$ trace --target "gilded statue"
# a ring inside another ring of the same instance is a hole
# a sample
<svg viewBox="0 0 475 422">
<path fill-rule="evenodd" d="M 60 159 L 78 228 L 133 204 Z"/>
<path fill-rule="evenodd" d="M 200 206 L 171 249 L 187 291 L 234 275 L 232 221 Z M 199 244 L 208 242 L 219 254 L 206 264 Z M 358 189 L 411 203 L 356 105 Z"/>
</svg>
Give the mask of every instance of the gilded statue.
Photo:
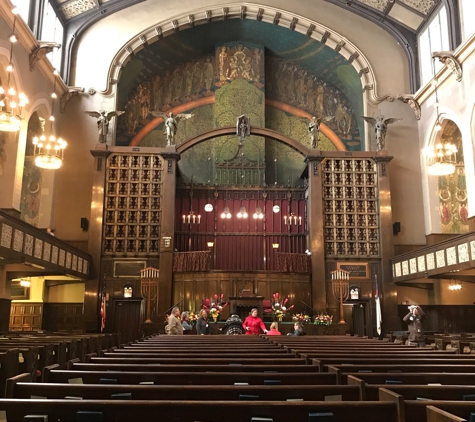
<svg viewBox="0 0 475 422">
<path fill-rule="evenodd" d="M 122 115 L 125 111 L 116 111 L 106 112 L 104 109 L 98 112 L 94 111 L 85 111 L 86 114 L 97 119 L 97 124 L 99 135 L 99 143 L 106 143 L 106 139 L 108 132 L 109 123 L 112 118 L 118 116 Z"/>
<path fill-rule="evenodd" d="M 165 131 L 167 138 L 167 146 L 175 145 L 175 137 L 177 130 L 177 126 L 180 121 L 188 119 L 194 116 L 193 114 L 179 113 L 175 117 L 171 111 L 168 115 L 162 112 L 152 112 L 151 114 L 157 117 L 162 117 L 164 121 Z"/>
<path fill-rule="evenodd" d="M 377 148 L 378 151 L 384 149 L 385 145 L 385 139 L 388 125 L 396 122 L 402 120 L 401 118 L 389 118 L 387 119 L 382 115 L 376 118 L 361 116 L 364 120 L 373 126 L 375 132 Z"/>
</svg>

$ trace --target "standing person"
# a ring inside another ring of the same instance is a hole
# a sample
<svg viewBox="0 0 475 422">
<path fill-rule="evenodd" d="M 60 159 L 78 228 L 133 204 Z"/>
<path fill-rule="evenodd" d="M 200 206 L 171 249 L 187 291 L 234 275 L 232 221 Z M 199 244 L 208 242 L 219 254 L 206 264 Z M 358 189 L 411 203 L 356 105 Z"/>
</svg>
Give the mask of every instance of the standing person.
<svg viewBox="0 0 475 422">
<path fill-rule="evenodd" d="M 220 330 L 220 331 L 224 332 L 228 335 L 242 335 L 243 333 L 243 327 L 242 325 L 243 323 L 241 319 L 238 315 L 234 314 L 232 314 L 226 321 L 224 325 Z"/>
<path fill-rule="evenodd" d="M 305 333 L 303 333 L 303 328 L 301 323 L 299 322 L 295 322 L 294 325 L 294 332 L 289 333 L 286 335 L 291 336 L 301 336 Z"/>
<path fill-rule="evenodd" d="M 183 327 L 179 319 L 180 315 L 180 311 L 178 307 L 174 307 L 169 317 L 168 318 L 168 324 L 165 328 L 166 333 L 169 335 L 183 335 Z"/>
<path fill-rule="evenodd" d="M 422 347 L 426 345 L 425 344 L 424 333 L 422 327 L 422 320 L 425 314 L 419 306 L 415 305 L 411 305 L 409 308 L 409 313 L 402 319 L 408 324 L 409 334 L 409 344 L 413 343 L 417 343 L 418 347 Z"/>
<path fill-rule="evenodd" d="M 270 327 L 270 329 L 267 333 L 267 335 L 280 336 L 281 334 L 280 330 L 279 332 L 278 329 L 278 324 L 277 322 L 273 322 Z"/>
<path fill-rule="evenodd" d="M 205 309 L 201 309 L 199 313 L 199 318 L 197 319 L 196 326 L 197 334 L 200 335 L 205 335 L 210 334 L 210 330 L 209 326 L 208 315 L 207 311 Z"/>
<path fill-rule="evenodd" d="M 182 312 L 181 317 L 181 323 L 183 327 L 184 333 L 185 334 L 190 334 L 192 329 L 192 326 L 189 320 L 189 313 L 185 311 L 186 312 Z"/>
<path fill-rule="evenodd" d="M 258 317 L 258 310 L 255 308 L 253 308 L 250 315 L 245 320 L 242 325 L 247 335 L 259 335 L 261 329 L 265 333 L 267 333 L 267 330 L 261 318 Z"/>
</svg>

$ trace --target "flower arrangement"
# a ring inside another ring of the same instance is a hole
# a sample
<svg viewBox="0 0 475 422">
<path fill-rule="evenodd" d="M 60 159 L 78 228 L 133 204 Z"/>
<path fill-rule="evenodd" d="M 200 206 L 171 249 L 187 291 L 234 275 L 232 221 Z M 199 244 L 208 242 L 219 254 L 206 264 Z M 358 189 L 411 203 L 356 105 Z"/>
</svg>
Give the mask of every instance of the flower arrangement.
<svg viewBox="0 0 475 422">
<path fill-rule="evenodd" d="M 274 319 L 278 319 L 281 322 L 283 318 L 294 306 L 287 307 L 288 298 L 282 299 L 279 293 L 274 293 L 271 302 L 271 308 L 265 310 L 266 313 L 271 313 Z"/>
<path fill-rule="evenodd" d="M 319 325 L 324 325 L 328 326 L 332 324 L 332 322 L 333 316 L 328 315 L 326 312 L 324 313 L 320 313 L 315 317 L 314 324 Z"/>
<path fill-rule="evenodd" d="M 221 294 L 219 297 L 216 293 L 211 301 L 209 298 L 204 301 L 211 304 L 210 305 L 209 307 L 203 304 L 202 307 L 208 311 L 208 313 L 213 319 L 216 322 L 219 316 L 227 305 L 228 305 L 228 303 L 224 301 L 223 296 L 225 295 Z"/>
<path fill-rule="evenodd" d="M 300 322 L 301 324 L 305 324 L 311 322 L 311 318 L 309 315 L 300 313 L 298 314 L 294 314 L 292 317 L 292 321 L 296 322 Z"/>
<path fill-rule="evenodd" d="M 196 322 L 198 318 L 198 315 L 191 311 L 188 311 L 188 315 L 190 324 L 194 325 Z"/>
</svg>

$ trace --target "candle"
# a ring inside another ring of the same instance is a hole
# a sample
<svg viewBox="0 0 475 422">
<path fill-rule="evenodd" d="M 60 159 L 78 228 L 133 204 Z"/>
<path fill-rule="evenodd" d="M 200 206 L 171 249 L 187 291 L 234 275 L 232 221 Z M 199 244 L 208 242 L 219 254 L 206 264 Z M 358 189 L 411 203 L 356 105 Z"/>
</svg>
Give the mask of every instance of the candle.
<svg viewBox="0 0 475 422">
<path fill-rule="evenodd" d="M 184 214 L 182 217 L 183 221 L 183 223 L 185 223 L 185 219 L 186 217 Z"/>
<path fill-rule="evenodd" d="M 200 224 L 201 216 L 202 215 L 198 215 L 198 224 Z"/>
</svg>

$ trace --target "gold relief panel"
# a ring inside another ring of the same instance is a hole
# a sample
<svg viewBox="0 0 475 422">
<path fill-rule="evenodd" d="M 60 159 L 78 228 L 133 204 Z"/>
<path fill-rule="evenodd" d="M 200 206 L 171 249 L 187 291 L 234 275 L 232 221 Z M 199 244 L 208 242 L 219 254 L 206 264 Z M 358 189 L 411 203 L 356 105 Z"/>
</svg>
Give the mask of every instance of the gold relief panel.
<svg viewBox="0 0 475 422">
<path fill-rule="evenodd" d="M 426 255 L 427 269 L 427 270 L 431 270 L 435 269 L 435 258 L 434 253 L 430 253 Z"/>
<path fill-rule="evenodd" d="M 409 267 L 408 262 L 407 260 L 402 262 L 402 274 L 403 276 L 407 276 L 409 273 Z"/>
<path fill-rule="evenodd" d="M 70 252 L 67 252 L 66 255 L 66 263 L 65 267 L 68 269 L 72 268 L 71 267 L 72 255 Z"/>
<path fill-rule="evenodd" d="M 469 255 L 468 244 L 465 243 L 463 244 L 458 245 L 458 257 L 459 263 L 468 262 L 469 260 Z"/>
<path fill-rule="evenodd" d="M 445 259 L 445 251 L 443 250 L 439 250 L 441 251 L 436 251 L 436 262 L 437 268 L 445 267 L 446 264 Z"/>
<path fill-rule="evenodd" d="M 61 249 L 59 253 L 59 258 L 58 265 L 64 267 L 65 263 L 66 252 L 65 251 Z"/>
<path fill-rule="evenodd" d="M 26 234 L 25 237 L 24 253 L 27 255 L 31 256 L 33 252 L 33 248 L 34 238 L 32 235 Z"/>
<path fill-rule="evenodd" d="M 35 238 L 34 255 L 35 258 L 42 259 L 43 241 L 37 238 Z"/>
<path fill-rule="evenodd" d="M 14 232 L 13 249 L 18 252 L 21 252 L 23 248 L 23 244 L 24 234 L 21 230 L 15 229 Z"/>
<path fill-rule="evenodd" d="M 452 247 L 447 248 L 446 253 L 447 251 L 447 265 L 453 265 L 457 264 L 457 262 L 456 247 L 454 246 Z"/>
<path fill-rule="evenodd" d="M 401 277 L 402 273 L 401 268 L 401 262 L 400 264 L 399 262 L 395 264 L 395 271 L 396 277 Z"/>
<path fill-rule="evenodd" d="M 410 274 L 414 274 L 417 273 L 417 265 L 416 258 L 411 258 L 409 262 L 410 266 Z"/>
<path fill-rule="evenodd" d="M 424 256 L 420 256 L 417 258 L 418 270 L 420 272 L 425 272 L 426 270 L 425 262 L 425 258 Z"/>
<path fill-rule="evenodd" d="M 1 233 L 0 246 L 1 246 L 5 248 L 11 248 L 12 237 L 13 229 L 12 227 L 6 224 L 3 224 Z"/>
<path fill-rule="evenodd" d="M 51 244 L 45 242 L 44 245 L 43 256 L 43 260 L 48 261 L 50 261 L 51 245 Z"/>
</svg>

